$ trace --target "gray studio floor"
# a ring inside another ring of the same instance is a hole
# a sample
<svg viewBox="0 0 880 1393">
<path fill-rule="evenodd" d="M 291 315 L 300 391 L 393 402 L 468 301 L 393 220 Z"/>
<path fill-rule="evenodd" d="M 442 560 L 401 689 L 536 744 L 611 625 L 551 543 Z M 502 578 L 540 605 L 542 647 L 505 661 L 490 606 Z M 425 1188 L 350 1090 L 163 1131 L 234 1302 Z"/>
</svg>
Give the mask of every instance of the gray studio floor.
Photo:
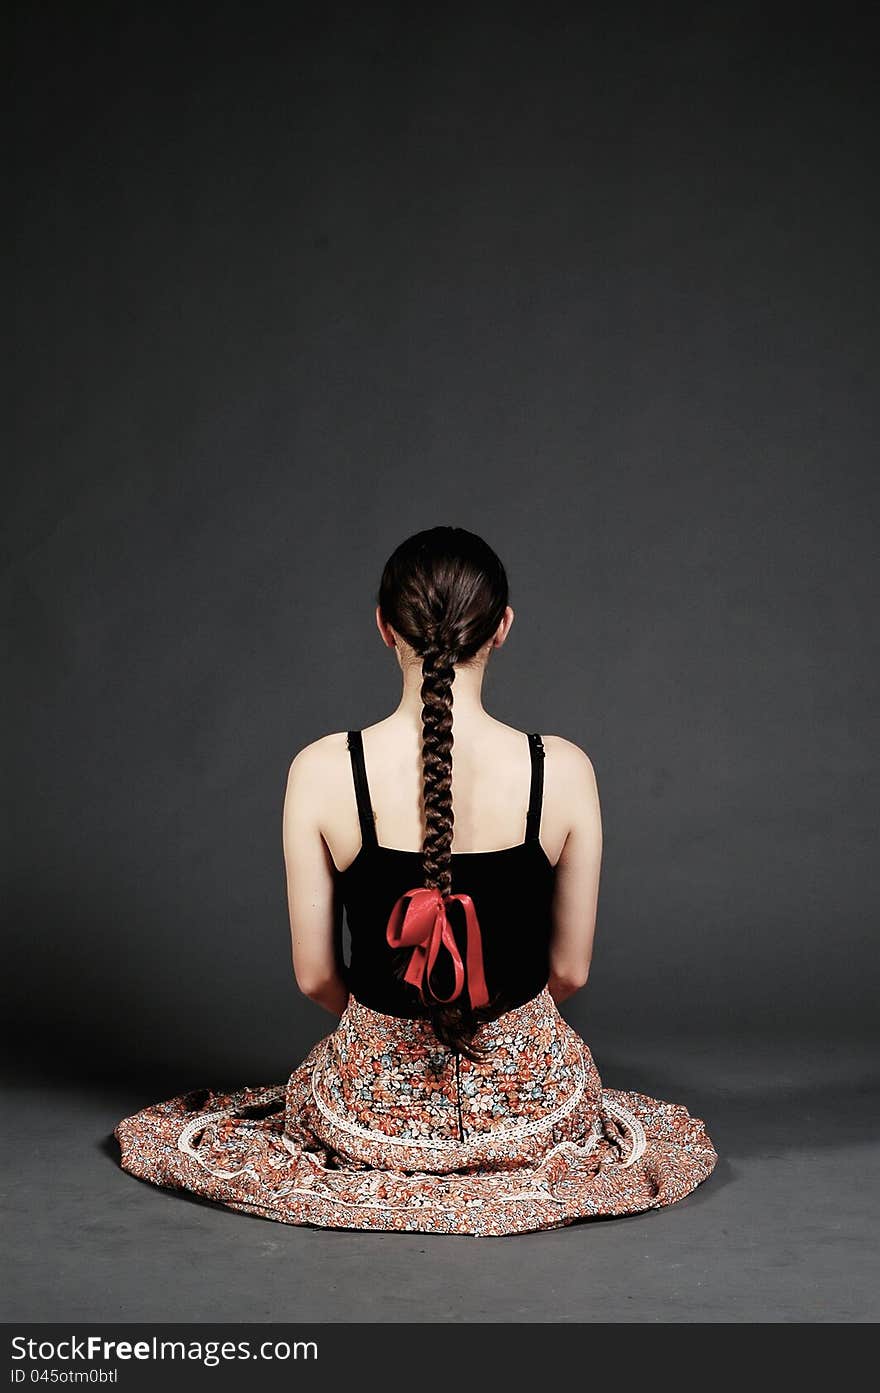
<svg viewBox="0 0 880 1393">
<path fill-rule="evenodd" d="M 721 1047 L 696 1055 L 679 1047 L 664 1049 L 661 1070 L 655 1047 L 596 1061 L 608 1086 L 636 1088 L 683 1103 L 706 1120 L 721 1159 L 713 1177 L 688 1199 L 666 1210 L 536 1234 L 494 1239 L 353 1233 L 291 1227 L 232 1212 L 149 1186 L 120 1171 L 112 1128 L 119 1118 L 176 1089 L 13 1082 L 8 1094 L 6 1263 L 15 1275 L 5 1294 L 6 1320 L 57 1321 L 390 1321 L 447 1320 L 603 1322 L 864 1322 L 880 1315 L 876 1194 L 878 1080 L 866 1051 L 856 1046 L 800 1048 L 796 1042 L 744 1055 Z"/>
</svg>

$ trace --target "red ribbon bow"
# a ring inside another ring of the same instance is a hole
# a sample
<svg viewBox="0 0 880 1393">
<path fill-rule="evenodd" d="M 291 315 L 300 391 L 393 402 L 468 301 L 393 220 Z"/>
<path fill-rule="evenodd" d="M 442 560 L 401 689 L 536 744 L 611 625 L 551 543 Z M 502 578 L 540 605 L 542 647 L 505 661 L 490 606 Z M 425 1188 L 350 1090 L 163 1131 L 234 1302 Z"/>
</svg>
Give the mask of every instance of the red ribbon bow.
<svg viewBox="0 0 880 1393">
<path fill-rule="evenodd" d="M 464 909 L 466 922 L 466 954 L 468 991 L 472 1008 L 488 1005 L 489 995 L 484 974 L 481 932 L 472 898 L 465 893 L 443 896 L 436 887 L 418 887 L 402 893 L 392 910 L 386 930 L 387 941 L 392 948 L 414 947 L 404 980 L 418 989 L 424 1001 L 427 992 L 437 1001 L 445 1003 L 455 1000 L 464 988 L 465 970 L 446 911 L 447 902 L 460 901 Z M 453 992 L 447 997 L 438 997 L 431 988 L 430 978 L 442 946 L 452 958 L 455 983 Z"/>
</svg>

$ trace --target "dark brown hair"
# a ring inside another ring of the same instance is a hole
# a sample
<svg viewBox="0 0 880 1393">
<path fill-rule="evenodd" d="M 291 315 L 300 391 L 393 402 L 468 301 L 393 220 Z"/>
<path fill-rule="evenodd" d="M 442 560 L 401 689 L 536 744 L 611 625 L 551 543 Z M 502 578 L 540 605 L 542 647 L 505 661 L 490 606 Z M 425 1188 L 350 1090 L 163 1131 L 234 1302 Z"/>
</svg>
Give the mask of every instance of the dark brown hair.
<svg viewBox="0 0 880 1393">
<path fill-rule="evenodd" d="M 437 888 L 443 896 L 451 892 L 451 849 L 454 819 L 452 800 L 452 685 L 456 665 L 467 662 L 493 637 L 508 605 L 509 589 L 505 569 L 495 552 L 481 538 L 461 527 L 439 526 L 416 533 L 398 546 L 384 567 L 377 599 L 383 618 L 422 659 L 422 751 L 424 830 L 422 853 L 424 886 Z M 442 1043 L 476 1061 L 481 1055 L 472 1039 L 479 1025 L 494 1014 L 492 1000 L 486 1008 L 472 1009 L 465 989 L 461 996 L 447 1005 L 434 1002 L 428 994 L 426 1004 L 435 1034 Z M 403 949 L 396 970 L 401 977 L 411 953 Z"/>
</svg>

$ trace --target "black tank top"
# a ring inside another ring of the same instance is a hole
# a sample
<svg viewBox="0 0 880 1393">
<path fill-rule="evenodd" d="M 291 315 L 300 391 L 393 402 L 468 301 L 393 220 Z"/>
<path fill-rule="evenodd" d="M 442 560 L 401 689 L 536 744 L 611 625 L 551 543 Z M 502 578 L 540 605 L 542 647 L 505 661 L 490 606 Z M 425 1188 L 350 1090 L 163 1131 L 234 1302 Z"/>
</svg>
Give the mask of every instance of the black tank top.
<svg viewBox="0 0 880 1393">
<path fill-rule="evenodd" d="M 538 994 L 548 982 L 551 909 L 555 872 L 539 840 L 543 795 L 543 745 L 540 734 L 529 734 L 531 781 L 524 842 L 495 851 L 451 853 L 452 893 L 466 892 L 472 898 L 481 929 L 485 975 L 494 1015 L 523 1004 Z M 388 920 L 396 901 L 404 892 L 422 884 L 422 852 L 379 846 L 368 785 L 361 730 L 347 732 L 362 842 L 354 861 L 337 875 L 351 939 L 351 955 L 346 977 L 350 992 L 369 1009 L 409 1019 L 427 1014 L 417 989 L 399 980 L 392 968 L 401 961 L 401 950 L 392 949 L 385 938 Z"/>
</svg>

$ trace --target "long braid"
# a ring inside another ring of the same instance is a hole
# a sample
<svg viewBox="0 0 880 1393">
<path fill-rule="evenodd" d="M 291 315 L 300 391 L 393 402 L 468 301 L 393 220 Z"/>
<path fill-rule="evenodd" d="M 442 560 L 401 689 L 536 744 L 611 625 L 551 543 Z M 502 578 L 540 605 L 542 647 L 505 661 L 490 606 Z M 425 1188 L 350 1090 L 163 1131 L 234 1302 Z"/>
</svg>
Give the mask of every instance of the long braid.
<svg viewBox="0 0 880 1393">
<path fill-rule="evenodd" d="M 423 809 L 425 826 L 422 848 L 423 885 L 448 896 L 452 890 L 452 846 L 454 822 L 452 791 L 453 725 L 452 689 L 456 664 L 468 662 L 492 638 L 508 604 L 508 580 L 501 561 L 485 541 L 462 528 L 437 527 L 411 536 L 394 551 L 384 569 L 377 600 L 382 614 L 421 659 Z M 486 1007 L 472 1008 L 465 994 L 447 1005 L 428 995 L 424 1004 L 437 1040 L 477 1063 L 486 1053 L 472 1041 L 481 1023 L 496 1016 L 502 996 L 496 991 Z M 403 949 L 392 971 L 402 981 L 411 953 Z"/>
<path fill-rule="evenodd" d="M 454 664 L 448 653 L 429 648 L 423 655 L 421 695 L 422 703 L 422 746 L 423 792 L 426 829 L 422 848 L 424 885 L 436 887 L 444 895 L 451 893 L 451 851 L 454 821 L 452 794 L 452 752 L 453 744 L 452 685 L 454 677 Z"/>
</svg>

